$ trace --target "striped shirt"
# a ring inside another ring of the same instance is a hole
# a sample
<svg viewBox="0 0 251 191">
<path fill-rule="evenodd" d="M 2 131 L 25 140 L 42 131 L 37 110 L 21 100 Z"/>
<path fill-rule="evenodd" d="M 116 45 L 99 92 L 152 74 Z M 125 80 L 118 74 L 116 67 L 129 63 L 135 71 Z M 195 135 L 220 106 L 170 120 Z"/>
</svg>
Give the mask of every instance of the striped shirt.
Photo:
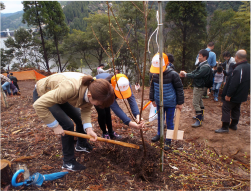
<svg viewBox="0 0 251 191">
<path fill-rule="evenodd" d="M 3 80 L 5 82 L 10 82 L 11 84 L 11 80 L 7 77 L 1 74 L 0 75 L 1 80 Z"/>
</svg>

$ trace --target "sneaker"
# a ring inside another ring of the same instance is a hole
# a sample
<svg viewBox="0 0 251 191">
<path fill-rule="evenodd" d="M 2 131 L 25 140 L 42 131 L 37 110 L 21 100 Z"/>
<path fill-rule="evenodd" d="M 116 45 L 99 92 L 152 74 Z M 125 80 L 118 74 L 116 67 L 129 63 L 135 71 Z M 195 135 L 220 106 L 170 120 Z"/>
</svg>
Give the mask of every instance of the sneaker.
<svg viewBox="0 0 251 191">
<path fill-rule="evenodd" d="M 88 153 L 93 150 L 93 148 L 88 142 L 84 145 L 81 145 L 81 146 L 77 144 L 75 148 L 76 151 L 83 152 L 81 151 L 86 152 Z"/>
<path fill-rule="evenodd" d="M 210 97 L 208 96 L 202 96 L 202 99 L 208 99 Z"/>
<path fill-rule="evenodd" d="M 106 139 L 110 139 L 110 137 L 108 133 L 106 133 L 101 136 Z"/>
<path fill-rule="evenodd" d="M 122 137 L 123 136 L 119 135 L 115 132 L 111 133 L 109 133 L 110 138 L 113 139 L 121 139 Z"/>
<path fill-rule="evenodd" d="M 85 170 L 86 168 L 86 167 L 77 162 L 76 159 L 72 159 L 71 161 L 67 162 L 63 162 L 62 170 L 63 169 L 65 169 L 70 171 Z"/>
<path fill-rule="evenodd" d="M 217 99 L 215 96 L 214 101 L 218 102 L 218 97 Z"/>
</svg>

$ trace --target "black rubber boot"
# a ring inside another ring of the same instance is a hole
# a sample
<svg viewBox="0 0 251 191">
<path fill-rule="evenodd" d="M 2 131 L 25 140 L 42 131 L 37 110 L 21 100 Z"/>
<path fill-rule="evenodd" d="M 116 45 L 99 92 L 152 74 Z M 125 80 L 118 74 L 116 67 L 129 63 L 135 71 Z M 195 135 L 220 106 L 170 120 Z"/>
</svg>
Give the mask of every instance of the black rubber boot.
<svg viewBox="0 0 251 191">
<path fill-rule="evenodd" d="M 237 128 L 238 120 L 232 120 L 230 125 L 229 128 L 233 130 L 237 130 Z"/>
<path fill-rule="evenodd" d="M 217 130 L 215 130 L 215 133 L 228 133 L 229 131 L 229 123 L 227 122 L 223 122 L 222 124 L 222 128 L 221 128 Z"/>
<path fill-rule="evenodd" d="M 202 118 L 202 122 L 204 119 L 204 108 L 201 108 Z M 194 116 L 193 119 L 196 119 L 197 116 Z"/>
<path fill-rule="evenodd" d="M 171 140 L 165 140 L 164 150 L 166 151 L 170 150 L 171 146 Z"/>
<path fill-rule="evenodd" d="M 200 112 L 196 112 L 197 116 L 196 114 L 196 121 L 193 125 L 192 123 L 192 127 L 194 127 L 194 128 L 198 127 L 202 125 L 202 114 Z"/>
<path fill-rule="evenodd" d="M 160 135 L 158 135 L 154 136 L 151 140 L 152 142 L 156 142 L 160 140 Z"/>
</svg>

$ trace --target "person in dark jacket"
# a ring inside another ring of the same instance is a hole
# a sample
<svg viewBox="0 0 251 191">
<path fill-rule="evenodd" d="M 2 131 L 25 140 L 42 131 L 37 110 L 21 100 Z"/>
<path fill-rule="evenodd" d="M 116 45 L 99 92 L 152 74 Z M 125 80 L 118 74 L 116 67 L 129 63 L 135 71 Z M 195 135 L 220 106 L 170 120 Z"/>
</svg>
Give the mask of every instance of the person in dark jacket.
<svg viewBox="0 0 251 191">
<path fill-rule="evenodd" d="M 111 106 L 106 108 L 100 108 L 95 106 L 96 109 L 98 113 L 98 122 L 100 127 L 103 132 L 103 138 L 110 139 L 118 139 L 123 138 L 115 132 L 113 130 L 111 118 L 110 108 L 111 108 L 114 113 L 122 120 L 124 124 L 128 125 L 129 127 L 138 128 L 142 128 L 144 127 L 144 123 L 143 121 L 139 122 L 139 111 L 133 92 L 130 90 L 132 89 L 128 79 L 125 74 L 116 74 L 117 80 L 115 79 L 115 75 L 107 73 L 102 73 L 98 75 L 97 74 L 96 79 L 105 79 L 110 83 L 111 83 L 114 89 L 115 94 L 115 98 L 118 99 L 116 98 L 122 99 L 122 97 L 120 93 L 122 93 L 124 99 L 127 99 L 133 115 L 136 119 L 137 123 L 131 120 L 124 112 L 119 106 L 116 100 L 115 100 Z M 120 88 L 120 92 L 119 93 L 116 83 L 117 81 Z M 107 133 L 106 126 L 108 130 L 108 132 Z M 125 87 L 126 85 L 126 88 L 122 88 Z"/>
<path fill-rule="evenodd" d="M 234 65 L 236 64 L 235 59 L 236 58 L 231 57 L 231 56 L 230 52 L 227 51 L 223 53 L 223 57 L 226 61 L 222 64 L 223 69 L 225 70 L 227 74 L 224 79 L 224 85 L 225 85 L 227 77 L 228 75 L 229 77 L 232 73 Z"/>
<path fill-rule="evenodd" d="M 17 79 L 14 75 L 13 77 L 13 73 L 10 73 L 9 79 L 11 80 L 18 90 L 19 91 L 20 91 L 19 87 L 17 83 L 18 80 Z"/>
<path fill-rule="evenodd" d="M 168 67 L 169 62 L 167 56 L 168 55 L 163 54 L 164 62 L 165 62 L 165 66 L 163 66 L 163 96 L 164 112 L 166 115 L 165 117 L 166 121 L 167 129 L 173 130 L 174 128 L 173 117 L 174 119 L 175 108 L 182 109 L 184 101 L 184 97 L 183 86 L 180 78 L 178 73 L 174 71 L 173 67 Z M 160 109 L 159 104 L 159 63 L 159 53 L 153 57 L 152 61 L 152 65 L 150 69 L 150 78 L 152 82 L 151 83 L 149 97 L 150 101 L 152 101 L 153 106 L 157 107 L 157 111 Z M 157 135 L 152 138 L 152 142 L 157 142 L 160 138 L 160 112 L 158 112 L 158 130 Z M 170 148 L 171 143 L 171 139 L 166 139 L 165 142 L 164 150 L 169 150 Z"/>
<path fill-rule="evenodd" d="M 237 125 L 239 120 L 240 114 L 240 107 L 241 103 L 247 101 L 248 94 L 250 89 L 250 64 L 247 62 L 246 57 L 247 59 L 247 54 L 245 50 L 240 50 L 236 52 L 235 58 L 236 64 L 234 65 L 234 69 L 232 73 L 228 78 L 223 90 L 222 95 L 223 104 L 222 107 L 222 127 L 214 132 L 218 133 L 227 133 L 229 132 L 229 128 L 233 130 L 237 130 Z M 232 120 L 230 125 L 230 115 Z"/>
<path fill-rule="evenodd" d="M 168 62 L 168 67 L 174 68 L 172 69 L 175 70 L 175 68 L 173 64 L 174 60 L 174 56 L 172 54 L 168 53 L 167 53 L 169 64 Z"/>
<path fill-rule="evenodd" d="M 209 81 L 209 76 L 211 68 L 207 61 L 207 60 L 209 53 L 206 49 L 203 49 L 199 51 L 199 58 L 198 56 L 199 61 L 198 66 L 194 71 L 190 73 L 186 73 L 185 71 L 181 71 L 180 73 L 180 77 L 185 77 L 194 79 L 193 80 L 193 87 L 194 85 L 193 92 L 193 105 L 196 112 L 196 118 L 195 116 L 196 121 L 193 125 L 192 123 L 192 127 L 198 127 L 202 125 L 202 121 L 204 118 L 204 105 L 202 99 L 202 97 L 207 88 L 206 86 L 205 88 L 205 83 L 208 79 Z"/>
</svg>

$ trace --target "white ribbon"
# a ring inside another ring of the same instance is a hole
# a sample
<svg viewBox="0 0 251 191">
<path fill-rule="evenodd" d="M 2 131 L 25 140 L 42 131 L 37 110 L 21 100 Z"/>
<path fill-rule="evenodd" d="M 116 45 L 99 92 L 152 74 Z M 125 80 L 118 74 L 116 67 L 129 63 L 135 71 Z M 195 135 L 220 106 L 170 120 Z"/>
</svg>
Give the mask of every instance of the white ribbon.
<svg viewBox="0 0 251 191">
<path fill-rule="evenodd" d="M 158 47 L 158 53 L 159 51 L 158 38 L 158 36 L 159 24 L 160 26 L 159 21 L 159 15 L 157 10 L 156 15 L 156 17 L 158 25 L 154 32 L 152 33 L 148 41 L 148 52 L 151 53 L 149 49 L 149 46 L 151 38 L 156 31 L 156 43 Z"/>
</svg>

